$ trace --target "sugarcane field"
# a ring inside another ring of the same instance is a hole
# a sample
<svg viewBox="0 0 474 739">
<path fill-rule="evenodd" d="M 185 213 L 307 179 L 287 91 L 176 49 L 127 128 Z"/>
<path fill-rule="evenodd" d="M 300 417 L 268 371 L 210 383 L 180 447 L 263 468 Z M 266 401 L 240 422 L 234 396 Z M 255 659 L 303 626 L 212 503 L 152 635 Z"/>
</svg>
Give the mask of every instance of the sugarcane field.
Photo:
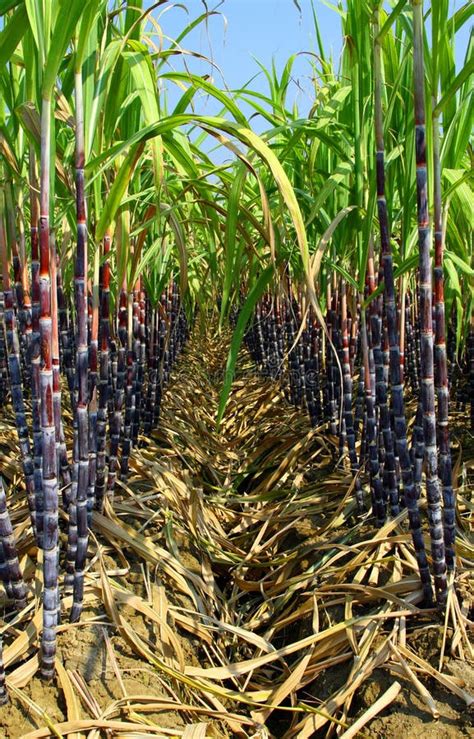
<svg viewBox="0 0 474 739">
<path fill-rule="evenodd" d="M 460 739 L 474 737 L 474 2 L 466 0 L 0 0 L 0 738 L 255 739 Z"/>
</svg>

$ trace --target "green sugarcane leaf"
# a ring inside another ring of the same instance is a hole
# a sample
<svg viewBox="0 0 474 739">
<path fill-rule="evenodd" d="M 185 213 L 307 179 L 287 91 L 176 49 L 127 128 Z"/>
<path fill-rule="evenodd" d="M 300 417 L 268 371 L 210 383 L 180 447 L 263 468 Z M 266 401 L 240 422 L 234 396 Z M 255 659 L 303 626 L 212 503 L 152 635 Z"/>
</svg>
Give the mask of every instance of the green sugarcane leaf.
<svg viewBox="0 0 474 739">
<path fill-rule="evenodd" d="M 192 100 L 198 89 L 194 87 L 190 87 L 183 95 L 178 102 L 175 107 L 173 111 L 172 115 L 177 115 L 185 112 Z"/>
<path fill-rule="evenodd" d="M 440 115 L 450 102 L 462 85 L 471 78 L 474 73 L 474 57 L 473 57 L 467 61 L 450 86 L 445 92 L 433 111 L 433 115 Z"/>
<path fill-rule="evenodd" d="M 230 97 L 202 77 L 196 75 L 174 72 L 160 75 L 161 78 L 183 83 L 186 84 L 192 84 L 195 89 L 201 89 L 222 103 L 227 110 L 232 114 L 236 122 L 244 126 L 248 125 L 247 120 L 238 107 Z"/>
<path fill-rule="evenodd" d="M 238 217 L 240 206 L 240 198 L 247 174 L 247 167 L 240 165 L 230 191 L 227 212 L 225 236 L 225 249 L 224 278 L 222 295 L 221 314 L 220 324 L 222 324 L 225 317 L 231 289 L 235 264 L 235 259 L 237 248 L 237 231 Z"/>
<path fill-rule="evenodd" d="M 107 160 L 111 161 L 128 147 L 192 122 L 208 129 L 214 129 L 230 134 L 251 148 L 268 166 L 278 186 L 279 191 L 290 215 L 295 231 L 303 265 L 306 272 L 309 267 L 309 254 L 306 230 L 297 198 L 288 176 L 273 151 L 259 136 L 249 129 L 237 125 L 224 119 L 208 116 L 197 116 L 184 114 L 163 119 L 156 124 L 134 134 L 127 140 L 111 148 L 89 163 L 88 169 L 96 169 L 98 165 Z"/>
<path fill-rule="evenodd" d="M 454 292 L 461 300 L 462 297 L 462 292 L 458 274 L 454 265 L 450 259 L 446 259 L 444 263 L 446 271 L 449 277 L 450 287 Z"/>
<path fill-rule="evenodd" d="M 453 32 L 457 32 L 469 19 L 474 13 L 474 3 L 472 3 L 472 0 L 468 0 L 466 3 L 457 10 L 449 21 L 447 30 L 450 37 L 453 35 Z"/>
<path fill-rule="evenodd" d="M 342 266 L 327 257 L 324 259 L 324 263 L 331 267 L 331 269 L 336 271 L 355 289 L 353 290 L 359 291 L 359 286 L 357 282 L 349 272 Z"/>
<path fill-rule="evenodd" d="M 143 151 L 144 143 L 139 143 L 132 148 L 122 164 L 113 183 L 108 196 L 104 204 L 100 219 L 96 228 L 96 241 L 99 242 L 103 239 L 105 234 L 115 217 L 118 209 L 122 203 L 122 199 L 126 191 L 132 177 L 133 173 Z"/>
<path fill-rule="evenodd" d="M 2 16 L 7 12 L 20 4 L 24 4 L 24 0 L 0 0 L 0 16 Z"/>
<path fill-rule="evenodd" d="M 383 40 L 392 26 L 396 21 L 407 4 L 408 0 L 399 0 L 399 1 L 391 13 L 388 15 L 386 20 L 378 35 L 378 39 Z"/>
<path fill-rule="evenodd" d="M 151 125 L 160 119 L 155 73 L 150 58 L 145 47 L 137 41 L 130 40 L 127 47 L 134 50 L 124 52 L 123 56 L 128 63 L 132 76 L 135 88 L 139 95 L 146 125 Z M 151 142 L 155 177 L 155 184 L 158 196 L 163 178 L 163 154 L 161 136 Z"/>
<path fill-rule="evenodd" d="M 79 19 L 91 0 L 63 0 L 60 4 L 47 56 L 46 65 L 43 78 L 42 89 L 42 94 L 44 98 L 50 99 L 56 80 L 57 75 L 65 53 L 73 37 L 75 29 Z"/>
<path fill-rule="evenodd" d="M 102 58 L 96 82 L 89 121 L 88 132 L 86 139 L 89 143 L 89 148 L 87 152 L 87 159 L 92 149 L 95 137 L 99 127 L 98 122 L 103 109 L 114 70 L 121 54 L 122 44 L 120 40 L 113 40 L 107 47 Z"/>
<path fill-rule="evenodd" d="M 22 4 L 8 20 L 0 35 L 0 69 L 9 61 L 28 28 L 28 19 L 26 7 Z"/>
<path fill-rule="evenodd" d="M 315 220 L 318 215 L 320 209 L 329 197 L 339 185 L 342 182 L 352 173 L 353 167 L 348 163 L 340 163 L 333 174 L 329 176 L 319 192 L 311 209 L 311 211 L 306 221 L 306 228 Z"/>
<path fill-rule="evenodd" d="M 247 325 L 252 315 L 256 305 L 266 289 L 274 273 L 274 267 L 272 265 L 262 272 L 260 276 L 252 288 L 240 312 L 233 335 L 226 365 L 224 381 L 220 394 L 216 422 L 217 431 L 218 431 L 230 393 L 235 372 L 235 368 L 239 351 L 241 346 Z"/>
<path fill-rule="evenodd" d="M 452 251 L 446 251 L 445 254 L 446 259 L 450 260 L 460 268 L 462 274 L 466 275 L 470 277 L 474 277 L 474 269 L 468 264 L 460 257 Z"/>
<path fill-rule="evenodd" d="M 105 4 L 104 0 L 101 2 L 89 2 L 84 12 L 80 25 L 76 45 L 75 66 L 76 72 L 80 69 L 84 61 L 87 48 L 89 41 L 90 32 L 95 21 Z"/>
</svg>

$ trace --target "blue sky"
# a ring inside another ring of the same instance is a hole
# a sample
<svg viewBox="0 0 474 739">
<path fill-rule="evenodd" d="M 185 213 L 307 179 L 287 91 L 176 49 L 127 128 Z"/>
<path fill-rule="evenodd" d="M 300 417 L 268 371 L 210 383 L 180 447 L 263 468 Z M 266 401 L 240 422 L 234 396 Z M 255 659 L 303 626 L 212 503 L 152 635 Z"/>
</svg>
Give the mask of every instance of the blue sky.
<svg viewBox="0 0 474 739">
<path fill-rule="evenodd" d="M 301 14 L 292 0 L 222 0 L 206 0 L 209 11 L 218 6 L 217 14 L 209 18 L 207 25 L 202 24 L 185 39 L 183 46 L 212 59 L 222 71 L 222 77 L 209 63 L 192 60 L 189 67 L 197 74 L 211 74 L 217 87 L 239 88 L 253 77 L 252 88 L 263 93 L 267 91 L 264 75 L 260 72 L 254 57 L 269 67 L 273 58 L 280 72 L 290 55 L 303 51 L 315 52 L 317 48 L 310 0 L 297 0 L 301 10 Z M 205 10 L 201 0 L 184 0 L 184 2 L 169 3 L 154 11 L 154 16 L 159 22 L 164 35 L 175 38 L 187 24 Z M 326 53 L 332 53 L 336 61 L 340 53 L 342 40 L 339 15 L 322 0 L 314 0 L 315 7 Z M 295 81 L 289 93 L 290 100 L 296 100 L 302 114 L 309 108 L 311 101 L 310 67 L 307 56 L 301 55 L 296 61 L 293 69 Z M 461 67 L 468 42 L 469 28 L 467 23 L 457 37 L 457 67 Z M 452 0 L 451 12 L 461 6 L 462 0 Z M 175 61 L 176 68 L 180 68 L 180 61 Z M 145 4 L 150 5 L 152 0 L 147 0 Z"/>
<path fill-rule="evenodd" d="M 315 52 L 317 47 L 310 0 L 300 0 L 301 14 L 292 0 L 225 0 L 218 8 L 218 14 L 209 18 L 207 26 L 202 24 L 183 41 L 183 46 L 212 59 L 222 72 L 222 75 L 207 62 L 190 61 L 190 68 L 198 74 L 211 74 L 217 87 L 239 88 L 254 77 L 251 88 L 264 93 L 268 91 L 264 75 L 260 71 L 255 58 L 268 68 L 273 58 L 280 73 L 290 55 L 303 51 Z M 200 0 L 189 0 L 182 4 L 187 7 L 188 13 L 177 5 L 162 13 L 159 22 L 164 34 L 173 38 L 179 34 L 185 25 L 200 14 L 203 9 Z M 306 112 L 311 104 L 310 67 L 307 56 L 301 55 L 296 59 L 293 70 L 294 81 L 289 92 L 289 100 L 296 101 L 302 113 Z M 338 14 L 321 2 L 315 2 L 326 52 L 332 52 L 337 59 L 341 49 L 341 38 Z M 209 11 L 219 3 L 208 1 Z M 180 63 L 176 61 L 176 68 L 180 68 Z M 206 112 L 216 112 L 208 108 Z"/>
</svg>

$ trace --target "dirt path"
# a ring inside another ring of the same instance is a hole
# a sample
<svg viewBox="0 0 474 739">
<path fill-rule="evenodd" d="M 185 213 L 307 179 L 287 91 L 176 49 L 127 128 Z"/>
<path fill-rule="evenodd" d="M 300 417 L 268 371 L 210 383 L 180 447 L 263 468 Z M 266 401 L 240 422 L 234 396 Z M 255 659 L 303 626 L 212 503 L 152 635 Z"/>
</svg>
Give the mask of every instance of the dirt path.
<svg viewBox="0 0 474 739">
<path fill-rule="evenodd" d="M 220 433 L 213 427 L 229 339 L 208 335 L 194 339 L 176 369 L 164 400 L 159 431 L 132 455 L 130 479 L 118 489 L 112 505 L 94 519 L 95 537 L 86 585 L 86 608 L 80 625 L 67 624 L 67 598 L 63 602 L 64 621 L 59 638 L 57 683 L 46 687 L 35 673 L 37 632 L 33 621 L 26 641 L 23 628 L 33 613 L 34 601 L 24 623 L 5 632 L 5 657 L 12 694 L 11 704 L 0 711 L 4 737 L 45 736 L 83 730 L 82 736 L 296 737 L 323 736 L 363 714 L 396 679 L 402 688 L 392 705 L 363 729 L 366 737 L 473 737 L 472 716 L 461 697 L 463 690 L 474 694 L 474 673 L 467 660 L 462 614 L 470 599 L 468 572 L 460 570 L 456 589 L 461 616 L 449 619 L 443 669 L 449 689 L 425 673 L 429 666 L 438 668 L 444 629 L 436 614 L 422 610 L 411 543 L 403 516 L 378 531 L 354 516 L 350 474 L 333 466 L 338 444 L 321 430 L 311 430 L 305 418 L 289 406 L 278 386 L 255 375 L 244 351 Z M 4 474 L 14 480 L 16 441 L 11 425 L 5 422 L 0 464 Z M 26 566 L 34 577 L 34 552 L 24 533 L 19 538 Z M 19 501 L 14 521 L 20 526 L 25 507 Z M 417 678 L 430 693 L 421 698 Z M 48 727 L 43 733 L 33 733 L 36 727 Z"/>
</svg>

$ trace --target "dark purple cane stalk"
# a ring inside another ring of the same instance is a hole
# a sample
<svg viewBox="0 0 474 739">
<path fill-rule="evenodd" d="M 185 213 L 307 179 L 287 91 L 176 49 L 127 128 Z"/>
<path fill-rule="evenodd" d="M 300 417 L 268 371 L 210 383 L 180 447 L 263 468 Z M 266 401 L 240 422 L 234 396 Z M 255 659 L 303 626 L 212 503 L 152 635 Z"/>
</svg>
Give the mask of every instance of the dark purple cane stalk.
<svg viewBox="0 0 474 739">
<path fill-rule="evenodd" d="M 395 465 L 394 443 L 389 411 L 381 341 L 382 331 L 382 300 L 377 299 L 371 301 L 369 314 L 370 318 L 366 331 L 370 339 L 366 366 L 369 376 L 365 389 L 366 409 L 366 442 L 369 465 L 373 507 L 378 526 L 384 525 L 387 509 L 387 502 L 390 501 L 394 507 L 398 505 Z M 372 295 L 376 288 L 375 279 L 373 244 L 369 246 L 366 283 L 367 295 Z M 382 485 L 382 498 L 380 501 L 380 485 Z M 375 450 L 377 454 L 377 463 L 374 458 Z"/>
<path fill-rule="evenodd" d="M 376 301 L 371 304 L 370 318 L 371 340 L 375 371 L 375 396 L 378 412 L 378 425 L 377 430 L 381 435 L 381 442 L 379 446 L 379 465 L 383 470 L 384 506 L 389 501 L 392 513 L 396 515 L 398 504 L 398 499 L 394 441 L 391 423 L 386 380 L 385 378 L 383 356 L 381 344 L 381 334 L 382 322 Z"/>
<path fill-rule="evenodd" d="M 162 360 L 160 370 L 159 402 L 161 406 L 161 397 L 162 391 L 166 386 L 168 381 L 170 370 L 170 340 L 172 325 L 172 283 L 170 282 L 166 291 L 165 308 L 165 321 L 162 327 L 162 336 L 160 336 L 160 353 Z M 154 423 L 157 424 L 159 416 L 159 406 L 155 411 Z"/>
<path fill-rule="evenodd" d="M 439 477 L 442 487 L 443 499 L 444 533 L 447 569 L 453 571 L 455 562 L 455 497 L 452 485 L 452 469 L 449 428 L 449 395 L 448 368 L 446 346 L 446 326 L 445 317 L 443 264 L 444 246 L 441 193 L 440 128 L 439 116 L 434 114 L 433 118 L 434 212 L 434 232 L 435 254 L 434 274 L 435 316 L 435 345 L 434 350 L 435 380 L 437 399 L 437 439 L 439 451 Z M 436 108 L 436 94 L 432 106 Z"/>
<path fill-rule="evenodd" d="M 311 310 L 311 349 L 313 380 L 314 410 L 313 426 L 320 424 L 323 420 L 323 409 L 321 391 L 321 381 L 320 376 L 322 371 L 321 340 L 321 328 L 318 323 L 316 316 Z"/>
<path fill-rule="evenodd" d="M 148 346 L 149 350 L 148 369 L 149 367 L 147 393 L 144 411 L 144 425 L 143 429 L 144 435 L 148 437 L 151 433 L 153 425 L 153 411 L 156 401 L 156 390 L 158 378 L 159 356 L 159 311 L 150 307 L 151 323 L 151 328 L 149 332 L 149 339 Z"/>
<path fill-rule="evenodd" d="M 154 403 L 151 408 L 152 412 L 152 428 L 154 428 L 158 422 L 160 412 L 162 392 L 164 380 L 164 367 L 167 356 L 166 346 L 167 336 L 167 320 L 166 315 L 167 295 L 165 290 L 161 296 L 161 300 L 157 310 L 159 311 L 158 324 L 158 333 L 157 340 L 158 342 L 156 354 L 157 360 L 157 370 L 154 388 Z"/>
<path fill-rule="evenodd" d="M 301 368 L 298 347 L 298 342 L 295 346 L 295 339 L 299 326 L 297 313 L 298 309 L 297 302 L 290 293 L 290 297 L 287 304 L 287 317 L 286 326 L 287 332 L 286 334 L 290 383 L 290 393 L 291 401 L 296 408 L 300 407 L 303 399 L 301 376 Z"/>
<path fill-rule="evenodd" d="M 472 316 L 471 321 L 470 332 L 468 342 L 467 351 L 469 366 L 470 396 L 470 408 L 471 426 L 471 430 L 474 430 L 474 316 Z"/>
<path fill-rule="evenodd" d="M 58 256 L 56 254 L 56 275 L 57 297 L 58 327 L 58 344 L 57 351 L 59 355 L 59 359 L 56 364 L 57 372 L 56 386 L 59 391 L 59 406 L 57 410 L 57 421 L 55 421 L 59 430 L 58 450 L 60 474 L 63 487 L 63 500 L 64 510 L 68 512 L 71 482 L 71 476 L 64 434 L 64 430 L 60 412 L 61 397 L 60 382 L 60 368 L 61 346 L 63 342 L 63 325 L 66 321 L 66 332 L 68 335 L 67 324 L 67 310 L 65 307 L 65 300 L 63 288 L 60 264 Z"/>
<path fill-rule="evenodd" d="M 6 401 L 8 393 L 8 381 L 7 358 L 4 325 L 4 305 L 3 286 L 0 292 L 0 408 L 2 408 Z"/>
<path fill-rule="evenodd" d="M 132 439 L 133 445 L 137 445 L 142 417 L 143 387 L 145 379 L 146 347 L 145 300 L 145 292 L 142 288 L 140 278 L 137 285 L 138 303 L 138 325 L 137 348 L 137 366 L 135 388 L 135 412 L 133 420 L 133 430 Z"/>
<path fill-rule="evenodd" d="M 11 181 L 7 181 L 4 188 L 5 194 L 6 215 L 8 239 L 11 249 L 14 283 L 14 292 L 16 300 L 16 315 L 19 332 L 20 345 L 23 351 L 26 349 L 26 338 L 27 318 L 25 308 L 25 298 L 24 271 L 18 248 L 18 242 L 15 213 L 15 208 L 12 191 L 13 187 Z"/>
<path fill-rule="evenodd" d="M 98 349 L 99 327 L 99 284 L 94 284 L 92 291 L 92 315 L 89 350 L 89 476 L 87 496 L 87 505 L 88 527 L 90 527 L 92 518 L 92 512 L 95 506 L 95 490 L 97 471 L 97 431 L 98 401 L 97 397 L 98 391 Z"/>
<path fill-rule="evenodd" d="M 393 266 L 387 208 L 385 196 L 385 179 L 384 146 L 382 110 L 382 71 L 381 48 L 379 36 L 379 16 L 380 8 L 377 3 L 374 15 L 374 30 L 375 40 L 374 51 L 375 73 L 375 98 L 374 102 L 375 116 L 377 190 L 377 200 L 384 278 L 384 300 L 390 351 L 390 375 L 392 390 L 392 401 L 394 416 L 394 432 L 402 474 L 405 503 L 407 507 L 411 531 L 424 594 L 427 603 L 432 601 L 432 590 L 429 569 L 422 533 L 420 516 L 407 441 L 407 436 L 403 390 L 400 380 L 400 367 Z M 396 506 L 392 506 L 393 513 L 397 510 Z"/>
<path fill-rule="evenodd" d="M 84 114 L 82 92 L 82 71 L 75 71 L 76 139 L 76 158 L 75 165 L 77 240 L 74 281 L 76 309 L 76 372 L 77 384 L 76 433 L 73 488 L 70 507 L 76 509 L 77 531 L 77 547 L 75 557 L 75 567 L 71 621 L 78 621 L 82 610 L 84 579 L 84 570 L 87 552 L 88 540 L 87 500 L 89 482 L 89 419 L 88 404 L 89 400 L 88 375 L 89 364 L 88 351 L 87 268 L 88 264 L 87 245 L 87 229 L 84 172 Z"/>
<path fill-rule="evenodd" d="M 8 599 L 13 599 L 13 592 L 10 580 L 10 575 L 4 552 L 2 544 L 0 540 L 0 579 L 3 584 L 6 595 Z"/>
<path fill-rule="evenodd" d="M 417 402 L 417 409 L 413 426 L 411 447 L 410 452 L 413 470 L 415 486 L 416 484 L 417 497 L 420 497 L 424 455 L 423 415 L 423 409 L 421 399 Z"/>
<path fill-rule="evenodd" d="M 366 278 L 366 295 L 368 296 L 373 294 L 376 289 L 374 259 L 374 247 L 372 239 L 369 244 Z M 372 348 L 371 341 L 369 341 L 369 356 L 370 386 L 375 403 L 376 393 L 376 373 L 374 355 Z M 383 301 L 383 295 L 381 300 L 377 300 L 370 310 L 371 315 L 376 313 L 380 315 L 379 306 Z M 371 324 L 366 322 L 366 330 L 368 340 L 370 336 Z"/>
<path fill-rule="evenodd" d="M 0 192 L 0 257 L 2 265 L 3 278 L 4 317 L 6 336 L 6 342 L 12 401 L 23 469 L 25 475 L 27 499 L 34 534 L 37 535 L 37 526 L 34 473 L 34 463 L 31 451 L 22 383 L 20 346 L 14 307 L 14 297 L 10 279 L 10 268 L 3 224 L 3 210 L 4 206 L 3 193 Z"/>
<path fill-rule="evenodd" d="M 55 673 L 56 633 L 59 611 L 58 574 L 58 484 L 56 473 L 56 443 L 53 400 L 52 325 L 50 262 L 49 189 L 50 181 L 51 101 L 43 97 L 41 115 L 41 165 L 40 188 L 40 270 L 39 274 L 41 367 L 40 374 L 40 401 L 43 457 L 42 458 L 44 513 L 44 523 L 42 536 L 43 554 L 43 629 L 41 643 L 41 671 L 44 678 L 51 679 Z"/>
<path fill-rule="evenodd" d="M 405 307 L 406 297 L 404 292 L 399 299 L 399 307 L 397 313 L 397 319 L 399 330 L 399 339 L 400 361 L 400 380 L 403 385 L 405 384 L 405 357 L 406 335 L 405 312 Z M 403 281 L 401 288 L 403 291 Z"/>
<path fill-rule="evenodd" d="M 110 268 L 109 257 L 111 242 L 110 233 L 106 232 L 103 242 L 104 262 L 100 270 L 100 322 L 99 333 L 100 347 L 99 370 L 98 397 L 97 428 L 97 465 L 95 491 L 95 507 L 100 511 L 102 510 L 106 487 L 106 448 L 107 426 L 107 413 L 109 394 L 110 353 L 109 349 L 110 341 Z"/>
<path fill-rule="evenodd" d="M 382 347 L 382 332 L 383 324 L 382 320 L 383 302 L 383 300 L 373 300 L 370 307 L 370 338 L 375 374 L 374 378 L 375 384 L 375 394 L 376 408 L 378 412 L 377 429 L 379 436 L 378 454 L 379 458 L 379 468 L 382 474 L 385 508 L 389 502 L 392 515 L 396 516 L 399 512 L 399 507 L 395 450 L 395 443 L 390 414 L 386 368 L 386 361 Z M 373 258 L 369 263 L 369 272 L 373 270 Z M 369 284 L 375 287 L 375 273 Z"/>
<path fill-rule="evenodd" d="M 170 341 L 171 339 L 170 352 L 171 356 L 170 369 L 174 366 L 178 353 L 177 333 L 178 329 L 179 305 L 179 294 L 177 282 L 173 280 L 172 287 L 172 297 L 171 320 L 171 326 Z"/>
<path fill-rule="evenodd" d="M 415 122 L 415 144 L 418 227 L 420 308 L 421 334 L 420 340 L 423 419 L 423 428 L 425 443 L 425 461 L 427 500 L 436 595 L 439 603 L 444 603 L 447 595 L 446 562 L 440 486 L 438 476 L 438 465 L 436 435 L 433 344 L 432 283 L 430 248 L 431 244 L 431 233 L 428 206 L 425 121 L 423 40 L 423 7 L 422 0 L 413 0 L 414 98 Z"/>
<path fill-rule="evenodd" d="M 8 703 L 9 700 L 6 683 L 6 677 L 3 659 L 3 640 L 0 636 L 0 705 L 4 705 Z"/>
<path fill-rule="evenodd" d="M 359 465 L 355 445 L 355 436 L 353 423 L 352 402 L 352 393 L 353 385 L 350 366 L 349 336 L 348 331 L 347 299 L 346 285 L 344 279 L 341 282 L 341 312 L 342 356 L 343 388 L 343 416 L 345 423 L 345 429 L 346 439 L 352 475 L 355 479 L 355 495 L 359 513 L 364 512 L 364 506 L 363 493 L 358 473 L 359 471 Z"/>
<path fill-rule="evenodd" d="M 67 300 L 63 288 L 62 277 L 60 264 L 58 262 L 57 269 L 58 316 L 59 321 L 60 339 L 62 358 L 62 364 L 67 380 L 71 405 L 71 411 L 74 413 L 76 403 L 75 394 L 74 346 L 73 328 L 70 324 Z"/>
<path fill-rule="evenodd" d="M 30 359 L 32 334 L 31 311 L 31 299 L 30 295 L 26 260 L 25 237 L 22 217 L 18 218 L 18 229 L 15 217 L 16 202 L 21 215 L 23 191 L 20 187 L 16 194 L 12 183 L 6 183 L 7 220 L 9 225 L 9 240 L 11 245 L 16 301 L 16 314 L 19 331 L 20 353 L 23 391 L 25 398 L 28 397 L 31 385 L 31 368 Z"/>
<path fill-rule="evenodd" d="M 362 352 L 362 340 L 359 331 L 359 339 L 360 349 L 358 353 L 359 376 L 357 386 L 357 394 L 355 403 L 354 424 L 354 432 L 356 441 L 360 438 L 363 440 L 365 424 L 364 422 L 365 416 L 365 374 L 366 370 L 370 372 L 369 366 L 365 364 Z M 362 454 L 362 459 L 364 459 L 364 455 Z"/>
<path fill-rule="evenodd" d="M 337 402 L 336 392 L 337 378 L 337 366 L 334 360 L 333 350 L 325 336 L 326 360 L 326 372 L 327 394 L 328 405 L 326 413 L 329 419 L 329 426 L 330 432 L 333 436 L 337 436 L 338 432 L 338 425 Z M 335 329 L 336 319 L 333 306 L 334 303 L 331 290 L 331 286 L 328 280 L 327 291 L 327 324 L 330 341 L 335 345 Z"/>
<path fill-rule="evenodd" d="M 375 408 L 375 401 L 371 386 L 372 376 L 369 365 L 369 350 L 365 312 L 361 312 L 361 348 L 362 358 L 361 373 L 363 367 L 366 422 L 366 429 L 365 434 L 368 458 L 373 511 L 376 518 L 377 526 L 381 527 L 385 523 L 386 517 L 386 504 L 380 470 L 379 456 L 377 446 L 377 424 Z"/>
<path fill-rule="evenodd" d="M 59 480 L 62 464 L 65 464 L 67 469 L 66 480 L 68 483 L 68 470 L 66 449 L 65 444 L 61 444 L 61 435 L 64 441 L 61 426 L 61 395 L 60 372 L 60 360 L 58 318 L 57 290 L 55 289 L 57 285 L 57 261 L 55 235 L 52 229 L 50 232 L 50 271 L 52 288 L 51 293 L 52 335 L 52 357 L 53 379 L 53 402 L 55 429 L 57 468 L 57 476 Z"/>
<path fill-rule="evenodd" d="M 269 376 L 271 359 L 270 352 L 269 327 L 270 318 L 269 313 L 268 295 L 264 295 L 260 301 L 261 313 L 261 330 L 263 341 L 262 345 L 263 347 L 263 355 L 264 359 L 262 369 L 262 374 L 267 377 Z"/>
<path fill-rule="evenodd" d="M 405 310 L 406 314 L 405 319 L 407 350 L 407 377 L 415 394 L 419 392 L 419 385 L 417 361 L 417 349 L 416 347 L 417 339 L 414 328 L 414 317 L 412 314 L 412 304 L 410 291 L 408 291 L 406 297 Z"/>
<path fill-rule="evenodd" d="M 258 370 L 263 373 L 267 363 L 267 359 L 265 351 L 265 344 L 263 332 L 263 326 L 262 303 L 260 300 L 256 306 L 255 314 L 256 324 L 255 322 L 256 334 L 256 342 L 258 354 Z"/>
<path fill-rule="evenodd" d="M 125 480 L 128 474 L 129 464 L 129 460 L 132 444 L 132 427 L 135 410 L 135 398 L 134 394 L 135 376 L 135 354 L 132 348 L 127 347 L 126 359 L 125 406 L 122 439 L 122 449 L 120 463 L 120 479 Z M 130 337 L 132 332 L 128 332 Z"/>
<path fill-rule="evenodd" d="M 19 222 L 19 253 L 21 265 L 21 278 L 23 290 L 23 295 L 25 319 L 25 328 L 26 368 L 26 373 L 29 385 L 31 382 L 30 351 L 32 335 L 31 295 L 28 274 L 28 268 L 26 250 L 24 222 L 21 216 Z M 22 212 L 23 202 L 23 189 L 20 189 L 18 196 L 20 213 Z"/>
<path fill-rule="evenodd" d="M 269 352 L 270 348 L 269 339 L 269 313 L 270 309 L 268 301 L 268 295 L 264 295 L 257 306 L 259 313 L 259 318 L 258 333 L 262 358 L 261 365 L 262 363 L 261 371 L 264 376 L 268 376 L 268 372 L 270 364 L 270 359 Z"/>
<path fill-rule="evenodd" d="M 303 312 L 303 303 L 301 286 L 299 287 L 296 307 L 297 331 L 300 332 L 300 329 L 303 325 L 303 330 L 298 339 L 296 346 L 296 352 L 300 385 L 301 401 L 301 407 L 305 408 L 306 396 L 306 385 L 305 362 L 305 352 L 304 350 L 305 342 L 309 343 L 309 339 L 307 318 L 304 317 Z"/>
<path fill-rule="evenodd" d="M 44 506 L 42 482 L 42 454 L 43 456 L 40 405 L 41 392 L 40 383 L 41 350 L 40 345 L 40 295 L 39 274 L 40 270 L 39 253 L 39 202 L 37 194 L 38 188 L 34 150 L 30 147 L 30 198 L 31 220 L 31 286 L 32 308 L 32 334 L 30 352 L 33 442 L 35 499 L 37 534 L 38 545 L 42 547 L 43 513 Z"/>
<path fill-rule="evenodd" d="M 306 404 L 311 424 L 314 428 L 318 423 L 317 394 L 319 387 L 317 383 L 315 353 L 313 343 L 313 312 L 311 308 L 308 314 L 305 331 L 303 337 L 304 359 L 304 367 L 306 398 Z"/>
<path fill-rule="evenodd" d="M 149 405 L 150 413 L 150 429 L 154 428 L 155 410 L 159 402 L 161 365 L 163 357 L 163 339 L 165 330 L 165 318 L 161 308 L 165 303 L 166 297 L 164 293 L 160 296 L 160 300 L 156 305 L 154 309 L 154 335 L 152 347 L 152 364 L 155 370 L 152 374 L 151 379 L 151 400 Z"/>
<path fill-rule="evenodd" d="M 357 313 L 349 319 L 350 346 L 349 344 L 350 359 L 351 375 L 354 375 L 355 365 L 357 357 L 359 344 L 359 321 L 358 316 L 360 313 L 360 307 L 358 304 L 356 308 Z"/>
<path fill-rule="evenodd" d="M 281 378 L 283 370 L 284 358 L 284 328 L 282 316 L 281 300 L 278 294 L 275 299 L 275 304 L 274 308 L 275 312 L 275 328 L 276 336 L 278 365 L 277 370 L 277 377 Z"/>
<path fill-rule="evenodd" d="M 10 518 L 8 513 L 6 497 L 2 479 L 0 476 L 0 537 L 10 585 L 16 609 L 18 612 L 25 608 L 27 595 L 25 583 L 21 572 L 15 538 Z"/>
<path fill-rule="evenodd" d="M 136 364 L 138 359 L 139 343 L 138 335 L 139 311 L 137 297 L 137 290 L 135 285 L 135 289 L 127 294 L 127 340 L 126 363 L 125 404 L 124 421 L 122 435 L 122 450 L 120 464 L 120 476 L 122 480 L 127 478 L 129 466 L 129 461 L 132 445 L 133 425 L 135 414 L 136 394 Z"/>
<path fill-rule="evenodd" d="M 112 498 L 114 493 L 116 477 L 118 465 L 118 456 L 120 441 L 122 421 L 122 411 L 125 391 L 127 346 L 128 345 L 127 334 L 127 300 L 126 285 L 123 283 L 119 298 L 118 321 L 119 346 L 117 364 L 117 372 L 115 390 L 113 401 L 113 410 L 110 427 L 110 444 L 109 463 L 107 487 L 108 495 Z"/>
</svg>

